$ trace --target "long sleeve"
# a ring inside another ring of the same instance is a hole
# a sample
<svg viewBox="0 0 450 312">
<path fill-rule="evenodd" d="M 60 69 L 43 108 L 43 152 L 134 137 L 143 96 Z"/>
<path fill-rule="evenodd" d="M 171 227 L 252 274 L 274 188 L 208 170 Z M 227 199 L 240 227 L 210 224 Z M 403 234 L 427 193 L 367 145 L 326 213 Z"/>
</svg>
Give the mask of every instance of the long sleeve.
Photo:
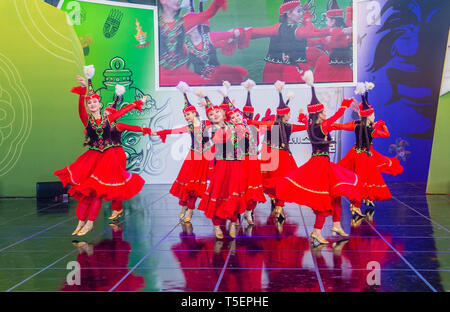
<svg viewBox="0 0 450 312">
<path fill-rule="evenodd" d="M 80 86 L 78 86 L 71 89 L 71 92 L 79 95 L 79 101 L 78 110 L 80 119 L 85 127 L 87 126 L 89 116 L 86 110 L 85 102 L 84 98 L 85 99 L 84 95 L 86 94 L 86 87 Z"/>
<path fill-rule="evenodd" d="M 209 8 L 204 11 L 200 13 L 195 14 L 191 14 L 183 17 L 185 31 L 189 30 L 193 27 L 207 21 L 208 20 L 215 16 L 215 15 L 221 7 L 224 11 L 226 8 L 227 1 L 225 0 L 214 0 L 214 1 L 209 7 Z"/>
<path fill-rule="evenodd" d="M 336 113 L 331 117 L 324 121 L 323 121 L 322 125 L 322 129 L 325 133 L 325 134 L 331 131 L 332 130 L 331 125 L 333 124 L 340 118 L 344 115 L 346 107 L 340 107 Z"/>
<path fill-rule="evenodd" d="M 301 125 L 297 124 L 292 124 L 292 132 L 297 132 L 307 130 L 307 125 L 305 124 Z"/>
<path fill-rule="evenodd" d="M 262 126 L 267 127 L 271 129 L 274 123 L 273 121 L 262 121 L 252 120 L 248 119 L 247 122 L 250 125 L 252 125 L 258 128 Z"/>
<path fill-rule="evenodd" d="M 230 39 L 234 39 L 234 33 L 232 32 L 210 32 L 209 35 L 212 45 L 213 43 L 214 48 L 220 48 L 224 47 L 228 45 Z"/>
<path fill-rule="evenodd" d="M 350 131 L 354 131 L 356 126 L 355 122 L 353 121 L 349 122 L 344 124 L 334 123 L 331 125 L 331 130 L 339 130 Z"/>
<path fill-rule="evenodd" d="M 338 119 L 342 117 L 345 112 L 345 111 L 351 104 L 355 100 L 352 98 L 348 98 L 350 99 L 344 99 L 342 102 L 340 107 L 336 113 L 331 117 L 324 121 L 323 120 L 322 126 L 322 130 L 323 130 L 325 134 L 332 130 L 330 126 L 338 120 Z"/>
<path fill-rule="evenodd" d="M 151 133 L 151 129 L 145 127 L 141 127 L 127 124 L 123 123 L 117 123 L 117 129 L 120 131 L 129 131 L 138 132 L 142 132 L 143 135 L 150 133 Z"/>
<path fill-rule="evenodd" d="M 139 100 L 127 105 L 116 112 L 109 115 L 108 116 L 110 123 L 111 123 L 117 120 L 123 116 L 130 111 L 134 109 L 142 110 L 142 106 L 143 104 L 142 100 Z"/>
<path fill-rule="evenodd" d="M 179 128 L 173 129 L 167 129 L 156 132 L 157 135 L 160 136 L 161 139 L 164 144 L 166 140 L 166 136 L 169 134 L 179 134 L 186 133 L 189 131 L 188 126 L 184 126 Z"/>
<path fill-rule="evenodd" d="M 274 25 L 260 28 L 256 28 L 252 27 L 246 30 L 248 38 L 250 39 L 254 39 L 270 37 L 278 35 L 279 31 L 279 28 L 280 24 L 276 24 Z"/>
<path fill-rule="evenodd" d="M 323 29 L 308 27 L 298 27 L 295 33 L 297 38 L 300 39 L 312 38 L 317 37 L 322 37 L 329 36 L 331 33 L 329 28 L 321 28 Z"/>
<path fill-rule="evenodd" d="M 375 129 L 372 135 L 374 138 L 379 137 L 389 137 L 390 135 L 390 134 L 387 127 L 384 122 L 385 121 L 378 121 L 375 125 Z"/>
</svg>

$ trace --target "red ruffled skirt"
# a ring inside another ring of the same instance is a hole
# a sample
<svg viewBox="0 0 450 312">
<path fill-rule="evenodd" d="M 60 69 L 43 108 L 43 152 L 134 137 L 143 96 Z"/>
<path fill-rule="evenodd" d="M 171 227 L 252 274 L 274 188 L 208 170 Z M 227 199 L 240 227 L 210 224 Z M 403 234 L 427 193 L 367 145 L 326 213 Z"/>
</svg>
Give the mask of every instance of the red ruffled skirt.
<svg viewBox="0 0 450 312">
<path fill-rule="evenodd" d="M 242 174 L 241 176 L 243 180 L 242 183 L 243 186 L 246 191 L 245 194 L 244 199 L 247 203 L 250 202 L 256 202 L 263 203 L 267 201 L 264 195 L 263 182 L 261 171 L 261 167 L 260 160 L 255 156 L 246 156 L 242 162 Z"/>
<path fill-rule="evenodd" d="M 378 168 L 380 172 L 389 174 L 395 176 L 402 173 L 403 171 L 403 166 L 401 165 L 399 160 L 395 157 L 388 157 L 383 155 L 378 152 L 377 152 L 372 145 L 370 150 L 373 155 L 374 158 Z"/>
<path fill-rule="evenodd" d="M 69 191 L 70 195 L 79 201 L 86 197 L 96 197 L 104 199 L 108 201 L 122 201 L 129 200 L 140 192 L 145 182 L 139 175 L 127 172 L 124 166 L 126 162 L 126 157 L 122 147 L 112 147 L 103 152 L 101 152 L 89 149 L 84 153 L 72 164 L 60 170 L 55 171 L 54 174 L 60 179 L 64 186 L 68 185 L 72 186 Z"/>
<path fill-rule="evenodd" d="M 287 202 L 294 202 L 300 205 L 310 206 L 314 211 L 331 214 L 333 210 L 332 205 L 332 198 L 339 197 L 347 197 L 352 201 L 360 202 L 362 198 L 358 186 L 358 178 L 356 174 L 336 164 L 331 162 L 327 156 L 313 156 L 309 161 L 283 178 L 278 181 L 276 188 L 276 197 Z"/>
<path fill-rule="evenodd" d="M 378 168 L 374 157 L 364 152 L 359 152 L 359 153 L 352 148 L 342 160 L 337 164 L 357 174 L 358 176 L 358 185 L 363 198 L 377 201 L 390 199 L 392 196 Z"/>
<path fill-rule="evenodd" d="M 214 216 L 221 219 L 230 220 L 238 214 L 244 213 L 246 209 L 245 192 L 245 185 L 243 184 L 242 173 L 242 169 L 243 161 L 221 160 L 217 160 L 214 167 L 210 181 L 210 183 L 198 207 L 199 210 L 204 211 L 206 217 L 212 219 Z"/>
<path fill-rule="evenodd" d="M 273 149 L 269 146 L 264 144 L 262 149 L 261 166 L 261 171 L 263 180 L 264 192 L 268 194 L 270 197 L 275 198 L 275 188 L 279 180 L 283 177 L 287 175 L 291 172 L 297 169 L 298 167 L 293 156 L 284 150 Z"/>
<path fill-rule="evenodd" d="M 209 160 L 205 158 L 203 154 L 191 150 L 188 154 L 183 164 L 177 177 L 170 190 L 170 193 L 182 201 L 187 201 L 191 197 L 202 197 L 206 189 L 210 162 Z"/>
</svg>

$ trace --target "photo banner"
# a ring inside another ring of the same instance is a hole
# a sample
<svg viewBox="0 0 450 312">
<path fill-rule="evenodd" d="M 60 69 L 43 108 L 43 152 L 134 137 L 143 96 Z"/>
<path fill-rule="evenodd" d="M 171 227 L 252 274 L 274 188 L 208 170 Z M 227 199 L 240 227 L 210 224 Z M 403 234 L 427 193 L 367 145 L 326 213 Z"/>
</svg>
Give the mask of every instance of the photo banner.
<svg viewBox="0 0 450 312">
<path fill-rule="evenodd" d="M 312 69 L 317 83 L 337 83 L 349 85 L 355 81 L 356 73 L 353 27 L 353 5 L 351 0 L 341 0 L 333 1 L 323 0 L 293 1 L 283 4 L 283 0 L 215 0 L 169 1 L 158 1 L 159 17 L 159 86 L 175 86 L 180 79 L 191 85 L 221 85 L 225 79 L 233 84 L 239 84 L 248 78 L 252 79 L 258 84 L 272 84 L 279 80 L 292 84 L 304 83 L 302 76 L 306 70 Z"/>
</svg>

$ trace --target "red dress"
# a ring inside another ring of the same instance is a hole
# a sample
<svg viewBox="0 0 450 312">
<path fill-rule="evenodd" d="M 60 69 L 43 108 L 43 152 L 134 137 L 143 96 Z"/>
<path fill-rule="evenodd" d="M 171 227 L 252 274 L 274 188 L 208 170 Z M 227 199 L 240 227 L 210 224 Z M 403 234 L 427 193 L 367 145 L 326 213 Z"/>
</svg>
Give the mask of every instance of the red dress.
<svg viewBox="0 0 450 312">
<path fill-rule="evenodd" d="M 263 203 L 267 201 L 264 195 L 263 184 L 263 180 L 261 172 L 261 165 L 258 156 L 258 132 L 256 128 L 248 125 L 240 124 L 235 127 L 240 127 L 245 134 L 238 142 L 240 148 L 244 153 L 244 157 L 242 163 L 242 185 L 246 191 L 245 194 L 244 199 L 247 203 L 247 207 L 251 210 L 255 208 L 257 203 Z"/>
<path fill-rule="evenodd" d="M 362 198 L 358 188 L 358 179 L 357 175 L 349 170 L 329 161 L 328 144 L 318 143 L 312 143 L 313 153 L 309 161 L 283 178 L 279 180 L 276 186 L 276 196 L 282 200 L 308 206 L 316 212 L 328 215 L 332 215 L 333 209 L 332 202 L 334 198 L 343 196 L 347 197 L 352 201 L 360 201 Z M 311 126 L 311 132 L 318 138 L 324 141 L 331 141 L 331 137 L 329 133 L 332 124 L 344 114 L 345 108 L 341 107 L 333 116 L 319 124 Z"/>
<path fill-rule="evenodd" d="M 186 203 L 189 199 L 201 197 L 203 196 L 206 189 L 208 177 L 210 172 L 210 163 L 212 159 L 211 150 L 212 146 L 211 146 L 207 131 L 207 127 L 211 124 L 208 122 L 202 122 L 200 127 L 195 127 L 191 124 L 181 128 L 169 130 L 163 130 L 156 133 L 162 137 L 163 143 L 165 139 L 166 134 L 176 134 L 189 133 L 191 137 L 191 143 L 190 150 L 183 163 L 178 175 L 171 188 L 170 193 L 179 199 L 182 204 Z"/>
<path fill-rule="evenodd" d="M 109 201 L 121 201 L 130 199 L 140 192 L 145 182 L 139 175 L 127 172 L 124 166 L 126 163 L 126 156 L 120 142 L 120 138 L 115 137 L 111 137 L 112 125 L 116 120 L 122 116 L 124 112 L 119 111 L 106 117 L 102 115 L 101 119 L 96 120 L 92 117 L 88 117 L 84 105 L 84 101 L 79 100 L 79 109 L 80 117 L 85 127 L 90 140 L 89 145 L 89 149 L 84 153 L 73 163 L 60 170 L 56 170 L 54 174 L 58 176 L 64 186 L 70 185 L 69 194 L 78 201 L 88 197 L 95 197 Z M 128 111 L 136 106 L 132 103 L 133 107 L 127 107 Z"/>
<path fill-rule="evenodd" d="M 239 131 L 230 124 L 226 123 L 225 128 L 215 128 L 213 131 L 212 140 L 214 144 L 215 152 L 215 164 L 211 176 L 210 183 L 197 209 L 204 211 L 206 217 L 210 219 L 214 217 L 224 220 L 234 220 L 238 214 L 242 214 L 247 209 L 246 194 L 246 186 L 242 179 L 243 153 L 239 150 L 237 142 L 245 134 Z"/>
<path fill-rule="evenodd" d="M 291 134 L 295 132 L 306 130 L 306 125 L 301 125 L 282 123 L 281 124 L 270 122 L 249 121 L 251 124 L 266 127 L 265 136 L 262 147 L 261 154 L 261 169 L 263 180 L 264 192 L 272 198 L 276 198 L 275 189 L 279 179 L 285 176 L 289 173 L 298 168 L 296 163 L 289 149 L 289 142 Z M 282 135 L 283 129 L 286 135 Z"/>
<path fill-rule="evenodd" d="M 376 137 L 388 137 L 390 132 L 382 131 L 380 126 L 370 127 L 372 126 L 367 127 L 367 135 L 361 135 L 362 142 L 359 142 L 359 132 L 362 131 L 362 127 L 359 121 L 352 121 L 346 124 L 333 124 L 331 128 L 336 129 L 350 131 L 354 131 L 356 135 L 356 146 L 352 147 L 345 157 L 341 159 L 338 164 L 354 172 L 358 175 L 359 182 L 358 182 L 363 198 L 375 201 L 393 198 L 381 174 L 379 167 L 379 162 L 377 162 L 377 158 L 372 154 L 371 150 L 374 150 L 372 146 L 372 139 Z"/>
</svg>

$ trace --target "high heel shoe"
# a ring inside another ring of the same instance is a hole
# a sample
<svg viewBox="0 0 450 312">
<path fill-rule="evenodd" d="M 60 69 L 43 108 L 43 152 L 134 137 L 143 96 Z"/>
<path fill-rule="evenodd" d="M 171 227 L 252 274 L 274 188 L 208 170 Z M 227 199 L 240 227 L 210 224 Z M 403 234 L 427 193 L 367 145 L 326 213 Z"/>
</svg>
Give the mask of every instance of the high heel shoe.
<svg viewBox="0 0 450 312">
<path fill-rule="evenodd" d="M 124 214 L 123 210 L 119 211 L 113 211 L 113 214 L 107 219 L 112 220 L 116 220 L 123 216 Z"/>
<path fill-rule="evenodd" d="M 253 216 L 252 218 L 252 213 L 250 211 L 246 211 L 244 214 L 244 219 L 247 221 L 248 225 L 254 225 Z"/>
<path fill-rule="evenodd" d="M 358 215 L 354 215 L 353 217 L 352 215 L 351 222 L 351 227 L 359 227 L 361 225 L 362 221 L 365 218 Z"/>
<path fill-rule="evenodd" d="M 366 199 L 366 205 L 369 207 L 375 207 L 375 205 L 373 201 L 371 200 Z"/>
<path fill-rule="evenodd" d="M 181 211 L 179 215 L 179 219 L 183 219 L 183 218 L 185 215 L 187 210 L 187 206 L 183 206 Z"/>
<path fill-rule="evenodd" d="M 311 233 L 310 236 L 311 240 L 313 244 L 314 245 L 329 244 L 329 241 L 326 240 L 318 236 L 317 236 L 313 233 Z"/>
<path fill-rule="evenodd" d="M 79 221 L 79 225 L 78 223 L 77 227 L 72 234 L 72 236 L 76 235 L 81 230 L 85 224 L 85 222 L 80 223 Z"/>
<path fill-rule="evenodd" d="M 352 214 L 356 214 L 355 213 L 360 216 L 362 217 L 366 217 L 365 216 L 361 211 L 360 208 L 357 207 L 352 204 L 350 204 L 350 210 Z"/>
<path fill-rule="evenodd" d="M 343 237 L 347 237 L 350 235 L 346 233 L 345 233 L 342 228 L 338 228 L 332 227 L 331 232 L 332 230 L 332 235 L 334 236 L 339 235 Z"/>
<path fill-rule="evenodd" d="M 280 206 L 276 206 L 274 210 L 274 213 L 277 219 L 280 219 L 285 220 L 285 215 L 282 207 Z"/>
<path fill-rule="evenodd" d="M 229 233 L 230 237 L 235 238 L 236 236 L 236 224 L 235 222 L 231 222 L 230 225 L 229 229 Z"/>
<path fill-rule="evenodd" d="M 214 226 L 214 230 L 216 238 L 219 239 L 223 239 L 224 235 L 223 237 L 223 233 L 220 227 L 221 226 Z"/>
<path fill-rule="evenodd" d="M 83 236 L 87 234 L 87 233 L 93 229 L 93 225 L 92 223 L 88 223 L 91 224 L 89 227 L 87 222 L 83 228 L 76 234 L 79 236 Z"/>
<path fill-rule="evenodd" d="M 185 222 L 190 222 L 192 218 L 193 212 L 195 210 L 191 209 L 188 209 L 184 219 Z"/>
</svg>

